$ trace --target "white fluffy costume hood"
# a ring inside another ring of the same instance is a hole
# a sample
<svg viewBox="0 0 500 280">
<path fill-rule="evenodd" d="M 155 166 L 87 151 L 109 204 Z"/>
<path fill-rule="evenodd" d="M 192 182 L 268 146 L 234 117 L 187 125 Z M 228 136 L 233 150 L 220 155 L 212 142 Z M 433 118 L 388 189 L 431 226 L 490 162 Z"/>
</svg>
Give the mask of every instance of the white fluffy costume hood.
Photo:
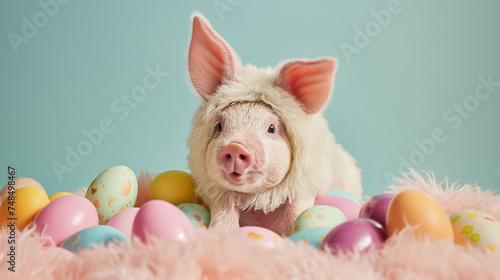
<svg viewBox="0 0 500 280">
<path fill-rule="evenodd" d="M 286 61 L 274 68 L 261 69 L 251 65 L 241 66 L 238 58 L 227 43 L 220 38 L 222 46 L 227 50 L 229 57 L 226 67 L 233 68 L 234 75 L 228 76 L 226 72 L 212 95 L 203 95 L 193 82 L 194 87 L 204 100 L 196 114 L 193 120 L 193 128 L 188 141 L 190 152 L 188 159 L 193 178 L 196 184 L 196 193 L 209 205 L 222 195 L 240 209 L 247 209 L 252 208 L 266 212 L 271 212 L 288 200 L 300 199 L 300 195 L 306 193 L 318 196 L 326 193 L 332 189 L 346 190 L 356 197 L 361 198 L 360 170 L 355 166 L 355 161 L 340 145 L 335 142 L 335 137 L 329 130 L 328 124 L 323 115 L 324 105 L 314 113 L 306 113 L 307 109 L 292 95 L 280 85 L 280 72 Z M 285 178 L 277 185 L 260 193 L 243 193 L 222 189 L 212 182 L 208 174 L 206 163 L 207 146 L 213 131 L 213 127 L 219 112 L 237 102 L 262 102 L 270 106 L 275 113 L 279 116 L 285 125 L 291 147 L 292 158 L 290 168 Z M 329 58 L 324 58 L 335 64 L 330 88 L 332 90 L 337 61 Z M 191 80 L 196 81 L 198 77 L 190 71 Z M 211 28 L 209 24 L 206 20 L 204 28 Z M 219 36 L 214 31 L 210 30 L 214 36 Z M 300 60 L 306 64 L 310 61 Z"/>
</svg>

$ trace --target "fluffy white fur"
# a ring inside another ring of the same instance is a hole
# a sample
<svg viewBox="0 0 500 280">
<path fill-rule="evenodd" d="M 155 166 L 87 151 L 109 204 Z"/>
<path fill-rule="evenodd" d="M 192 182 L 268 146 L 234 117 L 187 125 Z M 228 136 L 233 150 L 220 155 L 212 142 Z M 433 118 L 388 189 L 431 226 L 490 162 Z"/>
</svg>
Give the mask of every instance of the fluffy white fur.
<svg viewBox="0 0 500 280">
<path fill-rule="evenodd" d="M 356 161 L 335 140 L 323 115 L 323 110 L 330 97 L 338 61 L 332 58 L 326 58 L 315 60 L 294 60 L 286 61 L 274 68 L 261 69 L 251 65 L 239 66 L 239 58 L 226 41 L 215 32 L 208 21 L 198 14 L 193 17 L 193 33 L 188 55 L 189 74 L 194 88 L 204 101 L 193 119 L 193 129 L 188 141 L 190 152 L 188 159 L 193 178 L 197 185 L 196 192 L 210 207 L 212 216 L 211 226 L 227 229 L 238 227 L 239 214 L 243 211 L 262 211 L 264 215 L 251 213 L 245 220 L 244 224 L 248 225 L 263 219 L 270 219 L 276 222 L 264 226 L 279 232 L 288 234 L 295 219 L 300 213 L 313 205 L 315 198 L 331 189 L 346 190 L 360 199 L 362 194 L 360 169 L 356 167 Z M 208 160 L 207 148 L 218 116 L 231 105 L 251 102 L 263 103 L 270 107 L 281 120 L 286 128 L 291 151 L 290 167 L 285 178 L 273 187 L 259 188 L 252 192 L 231 190 L 216 183 L 218 179 L 211 168 L 207 168 L 207 164 L 215 164 L 217 160 Z M 266 215 L 271 212 L 273 216 Z"/>
<path fill-rule="evenodd" d="M 362 192 L 360 180 L 360 171 L 355 165 L 355 160 L 337 143 L 321 113 L 307 115 L 293 97 L 275 84 L 280 68 L 259 69 L 251 65 L 245 65 L 242 69 L 242 73 L 236 80 L 223 85 L 218 90 L 209 100 L 203 103 L 193 119 L 193 129 L 188 141 L 190 152 L 188 159 L 192 175 L 197 184 L 196 193 L 207 203 L 214 201 L 221 196 L 234 199 L 237 206 L 242 209 L 253 207 L 269 212 L 273 211 L 289 199 L 294 200 L 307 193 L 318 195 L 323 194 L 334 188 L 346 190 L 360 199 Z M 263 102 L 271 106 L 285 124 L 292 148 L 292 162 L 288 173 L 284 180 L 273 188 L 262 193 L 236 194 L 220 188 L 210 180 L 205 162 L 207 143 L 213 131 L 213 124 L 219 112 L 234 102 Z"/>
</svg>

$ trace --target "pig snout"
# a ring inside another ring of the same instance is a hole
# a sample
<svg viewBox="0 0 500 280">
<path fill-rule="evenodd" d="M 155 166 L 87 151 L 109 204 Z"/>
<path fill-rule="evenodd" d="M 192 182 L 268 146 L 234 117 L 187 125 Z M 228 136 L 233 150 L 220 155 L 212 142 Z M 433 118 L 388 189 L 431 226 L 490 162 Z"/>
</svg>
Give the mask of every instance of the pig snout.
<svg viewBox="0 0 500 280">
<path fill-rule="evenodd" d="M 253 159 L 252 155 L 241 145 L 237 143 L 231 143 L 223 148 L 219 154 L 218 160 L 222 165 L 227 173 L 229 174 L 233 173 L 244 174 L 247 169 L 252 165 Z"/>
</svg>

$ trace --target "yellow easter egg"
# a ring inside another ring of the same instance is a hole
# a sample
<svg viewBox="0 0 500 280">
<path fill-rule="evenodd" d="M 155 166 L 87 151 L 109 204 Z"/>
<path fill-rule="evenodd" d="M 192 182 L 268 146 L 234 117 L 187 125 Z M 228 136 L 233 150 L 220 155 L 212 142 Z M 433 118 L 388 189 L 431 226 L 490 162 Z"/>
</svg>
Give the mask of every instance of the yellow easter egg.
<svg viewBox="0 0 500 280">
<path fill-rule="evenodd" d="M 49 199 L 44 191 L 36 187 L 24 187 L 14 191 L 13 196 L 6 197 L 0 206 L 0 228 L 14 221 L 16 226 L 19 230 L 23 230 L 29 223 L 33 221 L 38 212 L 50 202 Z"/>
<path fill-rule="evenodd" d="M 58 192 L 53 194 L 48 197 L 50 201 L 52 201 L 56 199 L 57 198 L 68 195 L 73 195 L 73 193 L 65 192 Z"/>
<path fill-rule="evenodd" d="M 406 190 L 395 196 L 388 207 L 387 213 L 386 224 L 387 232 L 389 237 L 395 234 L 408 226 L 417 226 L 416 231 L 419 237 L 427 236 L 434 240 L 450 239 L 453 242 L 454 234 L 452 226 L 447 214 L 444 211 L 439 204 L 426 194 L 417 190 Z"/>
<path fill-rule="evenodd" d="M 162 173 L 155 177 L 151 183 L 148 192 L 148 200 L 158 199 L 166 201 L 175 205 L 178 205 L 184 203 L 192 203 L 195 199 L 195 185 L 189 173 L 177 170 L 170 170 Z"/>
</svg>

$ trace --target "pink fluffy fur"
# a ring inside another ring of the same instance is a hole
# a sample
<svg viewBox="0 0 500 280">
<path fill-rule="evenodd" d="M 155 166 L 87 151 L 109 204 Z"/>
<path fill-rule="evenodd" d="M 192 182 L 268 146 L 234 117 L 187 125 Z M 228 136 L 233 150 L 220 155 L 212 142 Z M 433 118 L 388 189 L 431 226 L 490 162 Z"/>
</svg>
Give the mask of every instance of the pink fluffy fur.
<svg viewBox="0 0 500 280">
<path fill-rule="evenodd" d="M 426 240 L 416 240 L 411 228 L 389 239 L 382 249 L 373 250 L 365 255 L 352 254 L 335 257 L 303 244 L 295 244 L 287 239 L 284 247 L 271 250 L 243 243 L 230 233 L 225 233 L 206 231 L 200 233 L 197 238 L 186 244 L 163 240 L 152 240 L 145 245 L 136 239 L 132 241 L 131 248 L 121 245 L 100 246 L 92 250 L 83 251 L 79 256 L 70 257 L 58 251 L 45 251 L 40 249 L 45 239 L 29 230 L 17 233 L 17 272 L 13 273 L 7 270 L 6 256 L 8 247 L 6 230 L 0 231 L 0 279 L 199 279 L 457 279 L 500 279 L 500 252 L 486 253 L 476 248 L 459 246 L 446 242 L 433 242 Z M 398 185 L 391 187 L 390 192 L 398 193 L 406 189 L 418 189 L 428 194 L 441 204 L 445 211 L 449 213 L 465 208 L 483 210 L 500 220 L 500 197 L 473 185 L 462 185 L 450 184 L 446 181 L 437 183 L 432 175 L 423 176 L 415 173 L 399 181 Z"/>
</svg>

